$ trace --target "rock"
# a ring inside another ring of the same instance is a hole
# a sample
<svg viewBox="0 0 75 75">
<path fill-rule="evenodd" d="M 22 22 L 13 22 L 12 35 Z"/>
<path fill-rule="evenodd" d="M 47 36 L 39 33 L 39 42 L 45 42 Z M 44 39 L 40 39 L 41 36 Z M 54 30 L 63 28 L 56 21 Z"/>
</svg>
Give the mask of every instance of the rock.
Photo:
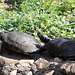
<svg viewBox="0 0 75 75">
<path fill-rule="evenodd" d="M 60 68 L 62 71 L 63 72 L 69 75 L 75 75 L 75 62 L 69 62 L 62 64 L 62 66 Z"/>
<path fill-rule="evenodd" d="M 50 62 L 43 58 L 39 58 L 39 59 L 35 61 L 31 60 L 26 60 L 24 59 L 14 63 L 8 64 L 10 65 L 5 65 L 1 67 L 0 68 L 0 74 L 3 75 L 75 75 L 75 62 L 70 62 L 72 61 L 66 62 L 65 61 L 60 63 L 59 62 L 51 61 Z"/>
<path fill-rule="evenodd" d="M 73 64 L 72 64 L 71 68 L 71 72 L 74 73 L 75 73 L 75 63 Z"/>
<path fill-rule="evenodd" d="M 41 63 L 40 62 L 37 68 L 39 69 L 43 69 L 43 64 Z"/>
<path fill-rule="evenodd" d="M 43 54 L 42 55 L 39 59 L 35 61 L 36 60 L 28 58 L 28 56 L 25 56 L 18 53 L 6 50 L 3 50 L 0 56 L 0 75 L 75 75 L 75 61 L 61 61 L 61 59 L 57 58 L 53 58 L 47 57 L 49 56 L 46 52 L 46 54 L 45 53 Z M 48 55 L 48 56 L 45 56 L 47 54 Z"/>
<path fill-rule="evenodd" d="M 12 63 L 19 61 L 18 60 L 12 59 L 6 58 L 8 57 L 0 56 L 0 66 L 8 65 Z"/>
<path fill-rule="evenodd" d="M 36 62 L 35 60 L 35 64 L 36 64 L 38 69 L 48 68 L 50 65 L 50 63 L 46 60 L 42 58 L 39 58 Z"/>
<path fill-rule="evenodd" d="M 32 72 L 30 71 L 25 74 L 27 75 L 32 75 Z"/>
<path fill-rule="evenodd" d="M 35 73 L 37 71 L 36 66 L 35 64 L 31 64 L 26 62 L 25 63 L 20 61 L 20 63 L 18 60 L 18 62 L 7 65 L 0 68 L 0 73 L 3 75 L 24 75 L 22 74 L 28 75 L 32 75 L 32 73 Z M 24 61 L 24 60 L 23 59 L 23 61 Z"/>
<path fill-rule="evenodd" d="M 10 72 L 10 75 L 16 75 L 17 74 L 17 70 L 12 70 L 14 71 Z"/>
<path fill-rule="evenodd" d="M 4 59 L 0 57 L 0 67 L 5 65 L 5 60 Z"/>
<path fill-rule="evenodd" d="M 24 60 L 25 59 L 19 61 L 20 65 L 22 63 L 26 63 L 33 64 L 34 62 L 35 61 L 30 59 L 28 60 L 26 59 Z"/>
</svg>

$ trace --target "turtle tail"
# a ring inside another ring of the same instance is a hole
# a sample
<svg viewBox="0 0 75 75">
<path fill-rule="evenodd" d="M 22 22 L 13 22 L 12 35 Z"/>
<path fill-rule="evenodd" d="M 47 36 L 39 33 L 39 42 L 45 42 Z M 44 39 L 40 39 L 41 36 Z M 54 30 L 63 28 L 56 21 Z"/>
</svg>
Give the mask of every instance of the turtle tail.
<svg viewBox="0 0 75 75">
<path fill-rule="evenodd" d="M 50 41 L 49 37 L 42 33 L 38 31 L 37 34 L 42 42 L 46 43 L 45 44 L 49 42 Z"/>
</svg>

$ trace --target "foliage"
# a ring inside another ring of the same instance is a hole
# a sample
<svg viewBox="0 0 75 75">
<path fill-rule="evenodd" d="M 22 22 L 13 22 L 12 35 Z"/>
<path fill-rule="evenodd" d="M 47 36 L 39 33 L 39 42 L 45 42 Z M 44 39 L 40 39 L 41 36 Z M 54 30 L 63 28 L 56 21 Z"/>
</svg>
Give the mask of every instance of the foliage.
<svg viewBox="0 0 75 75">
<path fill-rule="evenodd" d="M 74 8 L 75 3 L 74 0 L 64 0 L 66 1 L 62 0 L 21 0 L 20 3 L 20 4 L 15 3 L 14 9 L 13 11 L 9 11 L 3 10 L 5 11 L 0 11 L 0 30 L 4 31 L 2 32 L 15 31 L 22 31 L 28 33 L 32 35 L 37 36 L 36 33 L 36 28 L 43 33 L 49 36 L 51 39 L 63 37 L 72 38 L 74 39 L 75 37 L 75 24 L 73 25 L 67 25 L 73 22 L 75 22 L 75 6 Z"/>
</svg>

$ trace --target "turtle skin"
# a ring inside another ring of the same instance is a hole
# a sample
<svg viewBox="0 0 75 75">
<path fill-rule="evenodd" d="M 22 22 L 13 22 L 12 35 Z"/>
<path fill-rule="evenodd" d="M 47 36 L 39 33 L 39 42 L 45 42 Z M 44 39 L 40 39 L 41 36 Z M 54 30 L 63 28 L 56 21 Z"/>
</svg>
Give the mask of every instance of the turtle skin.
<svg viewBox="0 0 75 75">
<path fill-rule="evenodd" d="M 43 43 L 44 43 L 46 44 L 39 49 L 43 50 L 40 52 L 45 51 L 49 50 L 47 51 L 49 52 L 51 56 L 55 57 L 59 57 L 65 60 L 75 60 L 75 40 L 74 40 L 67 38 L 59 38 L 54 40 L 50 40 L 49 37 L 44 37 L 46 36 L 42 33 L 38 32 L 38 35 L 40 39 Z"/>
</svg>

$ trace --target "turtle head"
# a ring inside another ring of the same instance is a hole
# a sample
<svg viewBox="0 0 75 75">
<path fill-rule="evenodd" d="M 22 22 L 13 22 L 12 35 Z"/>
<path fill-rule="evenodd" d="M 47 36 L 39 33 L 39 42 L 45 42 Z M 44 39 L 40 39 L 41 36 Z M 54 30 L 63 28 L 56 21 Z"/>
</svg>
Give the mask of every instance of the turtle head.
<svg viewBox="0 0 75 75">
<path fill-rule="evenodd" d="M 46 43 L 45 44 L 49 42 L 50 40 L 48 36 L 38 31 L 37 30 L 37 34 L 42 42 Z"/>
</svg>

